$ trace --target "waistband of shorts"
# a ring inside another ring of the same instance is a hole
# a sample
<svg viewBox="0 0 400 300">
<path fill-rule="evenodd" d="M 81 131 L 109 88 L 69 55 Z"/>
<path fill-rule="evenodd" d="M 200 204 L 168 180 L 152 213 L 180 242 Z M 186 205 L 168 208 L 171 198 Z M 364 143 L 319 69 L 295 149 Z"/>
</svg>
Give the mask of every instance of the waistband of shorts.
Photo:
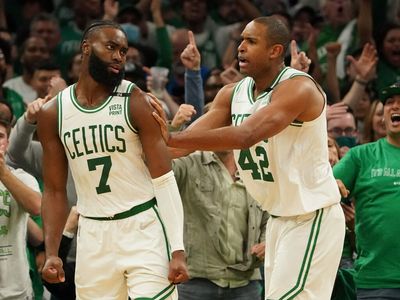
<svg viewBox="0 0 400 300">
<path fill-rule="evenodd" d="M 99 221 L 107 221 L 124 219 L 130 217 L 147 210 L 151 208 L 157 204 L 156 198 L 154 198 L 150 200 L 139 205 L 135 206 L 128 210 L 120 213 L 115 214 L 114 216 L 104 217 L 97 217 L 83 216 L 86 218 Z"/>
</svg>

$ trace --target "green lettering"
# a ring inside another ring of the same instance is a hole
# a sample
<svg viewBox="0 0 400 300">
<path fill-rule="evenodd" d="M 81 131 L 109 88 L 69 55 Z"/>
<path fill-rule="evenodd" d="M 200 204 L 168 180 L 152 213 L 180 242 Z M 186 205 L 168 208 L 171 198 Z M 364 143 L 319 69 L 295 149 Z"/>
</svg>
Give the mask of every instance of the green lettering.
<svg viewBox="0 0 400 300">
<path fill-rule="evenodd" d="M 124 138 L 119 136 L 119 132 L 124 133 L 125 131 L 123 127 L 119 125 L 118 124 L 115 128 L 115 134 L 116 140 L 121 142 L 121 145 L 119 146 L 117 146 L 117 151 L 122 152 L 126 152 L 126 145 L 125 140 Z"/>
<path fill-rule="evenodd" d="M 71 159 L 74 159 L 76 157 L 75 153 L 71 152 L 68 146 L 67 139 L 71 138 L 71 133 L 69 132 L 65 132 L 63 137 L 64 143 L 65 146 L 69 154 Z"/>
<path fill-rule="evenodd" d="M 72 130 L 72 136 L 74 147 L 78 158 L 79 157 L 84 155 L 84 153 L 79 151 L 78 146 L 79 143 L 80 145 L 80 142 L 78 138 L 77 137 L 77 133 L 79 133 L 80 129 L 78 128 Z"/>
</svg>

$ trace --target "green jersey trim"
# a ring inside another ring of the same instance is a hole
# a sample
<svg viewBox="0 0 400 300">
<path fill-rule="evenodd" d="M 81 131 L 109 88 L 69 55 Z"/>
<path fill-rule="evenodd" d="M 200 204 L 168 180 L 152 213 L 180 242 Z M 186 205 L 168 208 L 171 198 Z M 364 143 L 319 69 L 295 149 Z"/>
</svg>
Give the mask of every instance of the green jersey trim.
<svg viewBox="0 0 400 300">
<path fill-rule="evenodd" d="M 272 89 L 277 85 L 284 74 L 285 73 L 287 73 L 285 72 L 291 68 L 287 67 L 284 67 L 286 68 L 282 69 L 280 73 L 278 74 L 276 78 L 273 82 L 270 87 Z"/>
<path fill-rule="evenodd" d="M 284 74 L 288 69 L 289 71 L 289 67 L 284 67 L 276 77 L 268 90 L 269 91 L 264 91 L 256 97 L 255 101 L 253 95 L 253 91 L 255 83 L 253 79 L 252 78 L 251 82 L 248 87 L 248 97 L 250 101 L 251 104 L 254 104 L 254 102 L 259 100 L 263 98 L 270 93 L 273 88 L 277 85 Z"/>
<path fill-rule="evenodd" d="M 291 126 L 298 127 L 302 127 L 304 122 L 302 121 L 300 121 L 296 119 L 289 125 Z"/>
<path fill-rule="evenodd" d="M 234 87 L 231 97 L 231 107 L 233 103 L 233 101 L 237 92 L 240 88 L 243 83 L 246 79 L 245 77 L 244 79 L 240 80 Z"/>
<path fill-rule="evenodd" d="M 61 102 L 62 96 L 62 91 L 58 93 L 56 98 L 57 108 L 58 127 L 59 136 L 61 136 L 62 128 L 62 100 Z"/>
<path fill-rule="evenodd" d="M 108 104 L 111 100 L 113 96 L 111 95 L 117 90 L 118 86 L 115 87 L 112 92 L 101 105 L 96 107 L 92 108 L 83 107 L 78 101 L 76 97 L 76 83 L 72 85 L 70 89 L 70 94 L 71 100 L 73 104 L 76 108 L 82 112 L 87 113 L 93 113 L 97 112 L 101 110 L 106 106 L 108 105 Z"/>
<path fill-rule="evenodd" d="M 294 299 L 304 288 L 310 268 L 313 256 L 318 238 L 323 214 L 323 209 L 316 210 L 316 215 L 314 219 L 306 248 L 301 267 L 298 277 L 297 281 L 294 287 L 281 297 L 280 300 L 285 300 Z"/>
<path fill-rule="evenodd" d="M 124 115 L 125 113 L 125 119 L 128 126 L 133 132 L 137 134 L 138 133 L 137 129 L 135 129 L 130 120 L 131 111 L 130 106 L 130 101 L 131 93 L 134 87 L 136 87 L 136 85 L 132 83 L 130 83 L 127 88 L 127 94 L 129 94 L 125 96 L 125 101 L 124 99 L 125 105 L 125 110 Z"/>
</svg>

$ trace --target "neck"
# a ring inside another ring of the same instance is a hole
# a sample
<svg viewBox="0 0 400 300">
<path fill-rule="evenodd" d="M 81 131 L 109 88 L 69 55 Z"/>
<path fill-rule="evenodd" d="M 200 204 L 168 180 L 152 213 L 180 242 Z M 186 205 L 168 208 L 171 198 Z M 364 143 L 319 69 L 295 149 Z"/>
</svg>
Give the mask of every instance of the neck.
<svg viewBox="0 0 400 300">
<path fill-rule="evenodd" d="M 276 78 L 283 69 L 285 66 L 283 61 L 281 64 L 277 65 L 277 66 L 263 72 L 263 74 L 259 77 L 253 77 L 255 84 L 254 96 L 255 98 L 260 94 L 262 93 L 271 86 Z M 264 75 L 264 74 L 268 74 L 269 75 Z"/>
<path fill-rule="evenodd" d="M 80 104 L 87 106 L 97 106 L 103 102 L 110 94 L 112 92 L 113 88 L 100 84 L 93 79 L 89 74 L 81 75 L 76 86 L 76 96 Z"/>
</svg>

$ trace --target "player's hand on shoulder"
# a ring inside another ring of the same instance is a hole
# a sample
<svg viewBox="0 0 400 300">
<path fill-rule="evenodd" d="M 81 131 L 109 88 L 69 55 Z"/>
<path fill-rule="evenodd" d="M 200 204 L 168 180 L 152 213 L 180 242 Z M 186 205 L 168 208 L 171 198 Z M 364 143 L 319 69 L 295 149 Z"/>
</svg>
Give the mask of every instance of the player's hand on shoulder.
<svg viewBox="0 0 400 300">
<path fill-rule="evenodd" d="M 189 278 L 188 267 L 187 269 L 185 253 L 184 251 L 175 251 L 172 253 L 172 257 L 170 262 L 169 269 L 168 279 L 171 283 L 176 284 L 178 284 L 187 281 Z"/>
<path fill-rule="evenodd" d="M 150 97 L 150 103 L 155 110 L 152 114 L 158 123 L 159 124 L 162 136 L 165 142 L 168 144 L 169 139 L 170 135 L 168 131 L 167 118 L 164 110 L 161 103 L 160 102 L 155 96 L 150 93 L 146 94 Z"/>
<path fill-rule="evenodd" d="M 63 264 L 62 259 L 56 256 L 49 256 L 46 260 L 44 266 L 42 270 L 42 278 L 46 281 L 50 283 L 55 283 L 64 282 L 65 280 L 65 274 L 63 268 Z"/>
</svg>

